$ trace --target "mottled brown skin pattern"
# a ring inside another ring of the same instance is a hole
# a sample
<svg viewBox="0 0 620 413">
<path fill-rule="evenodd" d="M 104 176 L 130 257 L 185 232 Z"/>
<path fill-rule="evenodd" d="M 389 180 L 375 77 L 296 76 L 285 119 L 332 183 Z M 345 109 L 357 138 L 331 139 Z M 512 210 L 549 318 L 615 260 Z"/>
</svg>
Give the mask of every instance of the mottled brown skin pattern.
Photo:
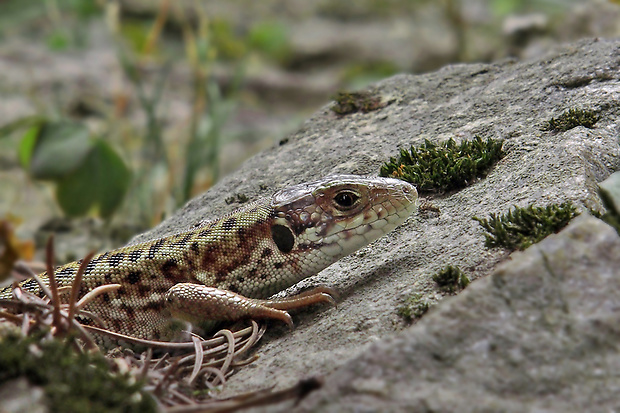
<svg viewBox="0 0 620 413">
<path fill-rule="evenodd" d="M 250 298 L 266 298 L 317 272 L 392 229 L 406 218 L 415 209 L 417 198 L 416 189 L 404 182 L 385 178 L 366 178 L 350 175 L 341 175 L 287 188 L 276 193 L 270 198 L 251 203 L 219 219 L 201 224 L 185 232 L 96 255 L 86 268 L 80 293 L 84 294 L 100 285 L 115 283 L 122 285 L 117 291 L 103 294 L 85 308 L 101 318 L 111 330 L 140 338 L 171 339 L 178 333 L 173 328 L 170 305 L 175 307 L 175 316 L 194 321 L 198 320 L 209 321 L 245 317 L 249 314 L 227 311 L 234 316 L 219 316 L 217 309 L 226 304 L 221 295 L 208 306 L 208 314 L 192 311 L 201 308 L 196 300 L 212 299 L 215 292 L 193 294 L 193 287 L 206 286 L 228 291 Z M 79 261 L 58 267 L 55 273 L 60 286 L 70 286 L 80 265 Z M 41 295 L 41 291 L 33 279 L 21 283 L 21 288 Z M 180 283 L 189 283 L 173 300 L 168 294 L 170 288 Z M 0 298 L 10 297 L 12 292 L 10 287 L 0 291 Z"/>
</svg>

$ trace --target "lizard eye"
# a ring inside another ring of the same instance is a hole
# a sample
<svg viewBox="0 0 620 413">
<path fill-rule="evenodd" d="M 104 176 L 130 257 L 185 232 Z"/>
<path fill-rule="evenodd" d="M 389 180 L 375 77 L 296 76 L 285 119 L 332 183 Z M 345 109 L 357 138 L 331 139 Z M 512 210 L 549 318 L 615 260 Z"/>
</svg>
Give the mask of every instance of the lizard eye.
<svg viewBox="0 0 620 413">
<path fill-rule="evenodd" d="M 346 210 L 353 208 L 357 203 L 360 198 L 359 195 L 352 191 L 348 190 L 344 190 L 336 194 L 333 199 L 336 207 L 339 209 Z"/>
</svg>

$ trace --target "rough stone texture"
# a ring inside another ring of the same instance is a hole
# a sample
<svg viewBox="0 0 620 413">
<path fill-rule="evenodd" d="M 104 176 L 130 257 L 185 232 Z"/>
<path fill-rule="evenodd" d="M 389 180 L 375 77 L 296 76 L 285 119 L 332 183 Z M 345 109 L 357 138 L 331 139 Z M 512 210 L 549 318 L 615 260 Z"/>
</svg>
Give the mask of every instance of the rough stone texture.
<svg viewBox="0 0 620 413">
<path fill-rule="evenodd" d="M 551 236 L 522 253 L 516 253 L 490 276 L 474 283 L 458 296 L 444 302 L 424 317 L 418 324 L 394 338 L 370 347 L 367 351 L 327 378 L 324 388 L 308 398 L 298 411 L 334 412 L 355 411 L 479 412 L 484 411 L 518 412 L 529 411 L 618 411 L 620 384 L 620 300 L 620 238 L 615 230 L 598 219 L 589 216 L 578 218 L 560 234 Z"/>
<path fill-rule="evenodd" d="M 620 215 L 620 172 L 616 172 L 607 179 L 599 184 L 600 194 L 606 206 L 614 212 L 615 214 Z"/>
<path fill-rule="evenodd" d="M 182 210 L 150 232 L 135 238 L 135 242 L 168 234 L 235 208 L 224 199 L 239 192 L 254 200 L 284 186 L 333 173 L 377 174 L 381 164 L 401 148 L 428 140 L 467 139 L 476 135 L 504 140 L 507 155 L 485 178 L 458 192 L 429 199 L 441 211 L 439 215 L 414 215 L 394 232 L 300 284 L 328 284 L 342 293 L 337 308 L 315 308 L 293 315 L 297 327 L 292 331 L 274 323 L 259 349 L 260 359 L 231 378 L 223 393 L 231 394 L 269 386 L 288 387 L 305 376 L 327 375 L 329 385 L 305 407 L 321 411 L 340 392 L 346 392 L 338 408 L 378 410 L 393 397 L 392 410 L 404 405 L 448 411 L 467 406 L 474 409 L 480 396 L 488 410 L 523 410 L 522 402 L 533 402 L 543 411 L 584 384 L 584 391 L 605 390 L 591 402 L 603 404 L 615 382 L 610 370 L 618 336 L 612 318 L 617 280 L 605 261 L 620 256 L 617 245 L 612 255 L 613 233 L 597 221 L 582 221 L 568 235 L 513 257 L 511 264 L 525 270 L 545 253 L 551 266 L 524 273 L 506 267 L 492 278 L 473 283 L 462 297 L 441 304 L 419 324 L 409 328 L 395 313 L 408 294 L 418 292 L 434 303 L 442 298 L 430 276 L 448 264 L 457 265 L 475 280 L 488 275 L 507 252 L 486 249 L 480 227 L 471 217 L 506 212 L 511 206 L 542 205 L 570 200 L 589 209 L 602 209 L 596 185 L 620 168 L 619 146 L 620 80 L 620 41 L 589 40 L 565 46 L 539 60 L 451 66 L 422 76 L 401 75 L 383 81 L 372 90 L 389 105 L 375 112 L 338 117 L 325 106 L 284 144 L 257 155 L 207 193 L 189 202 Z M 578 127 L 563 133 L 541 132 L 542 123 L 570 108 L 594 109 L 601 118 L 593 129 Z M 608 243 L 607 250 L 600 248 L 601 263 L 585 246 L 591 242 Z M 585 258 L 566 268 L 580 253 Z M 418 348 L 425 350 L 416 358 Z"/>
</svg>

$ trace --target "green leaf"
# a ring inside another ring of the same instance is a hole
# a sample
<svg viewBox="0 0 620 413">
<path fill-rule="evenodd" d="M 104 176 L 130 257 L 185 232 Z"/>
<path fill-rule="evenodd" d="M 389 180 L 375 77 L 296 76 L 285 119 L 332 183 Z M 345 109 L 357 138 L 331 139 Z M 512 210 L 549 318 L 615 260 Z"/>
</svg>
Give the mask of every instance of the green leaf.
<svg viewBox="0 0 620 413">
<path fill-rule="evenodd" d="M 94 141 L 90 138 L 88 129 L 84 125 L 67 121 L 44 121 L 30 129 L 24 137 L 20 149 L 20 160 L 34 179 L 57 180 L 67 176 L 81 167 L 92 150 Z"/>
<path fill-rule="evenodd" d="M 83 165 L 73 173 L 59 180 L 56 192 L 58 203 L 68 216 L 79 216 L 84 215 L 91 211 L 95 210 L 104 218 L 109 218 L 120 205 L 129 186 L 131 174 L 119 155 L 104 140 L 96 140 L 92 149 Z"/>
<path fill-rule="evenodd" d="M 40 129 L 41 125 L 38 123 L 29 128 L 21 139 L 18 150 L 18 155 L 20 163 L 24 169 L 29 170 L 30 163 L 36 142 Z"/>
<path fill-rule="evenodd" d="M 38 125 L 41 121 L 41 117 L 37 115 L 29 115 L 6 123 L 0 127 L 0 139 L 12 136 L 13 133 L 21 129 L 29 128 L 35 125 Z"/>
</svg>

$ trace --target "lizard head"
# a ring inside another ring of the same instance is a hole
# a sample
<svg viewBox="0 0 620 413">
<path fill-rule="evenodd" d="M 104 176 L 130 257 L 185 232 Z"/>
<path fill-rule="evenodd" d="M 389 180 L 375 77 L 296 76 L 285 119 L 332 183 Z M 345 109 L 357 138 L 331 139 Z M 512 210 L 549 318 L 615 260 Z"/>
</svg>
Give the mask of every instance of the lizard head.
<svg viewBox="0 0 620 413">
<path fill-rule="evenodd" d="M 335 175 L 315 181 L 289 187 L 274 194 L 271 203 L 274 213 L 272 236 L 279 250 L 284 253 L 296 251 L 314 254 L 317 261 L 332 262 L 356 250 L 389 232 L 404 221 L 417 207 L 417 192 L 414 186 L 400 180 L 388 178 L 365 177 L 353 175 Z"/>
</svg>

